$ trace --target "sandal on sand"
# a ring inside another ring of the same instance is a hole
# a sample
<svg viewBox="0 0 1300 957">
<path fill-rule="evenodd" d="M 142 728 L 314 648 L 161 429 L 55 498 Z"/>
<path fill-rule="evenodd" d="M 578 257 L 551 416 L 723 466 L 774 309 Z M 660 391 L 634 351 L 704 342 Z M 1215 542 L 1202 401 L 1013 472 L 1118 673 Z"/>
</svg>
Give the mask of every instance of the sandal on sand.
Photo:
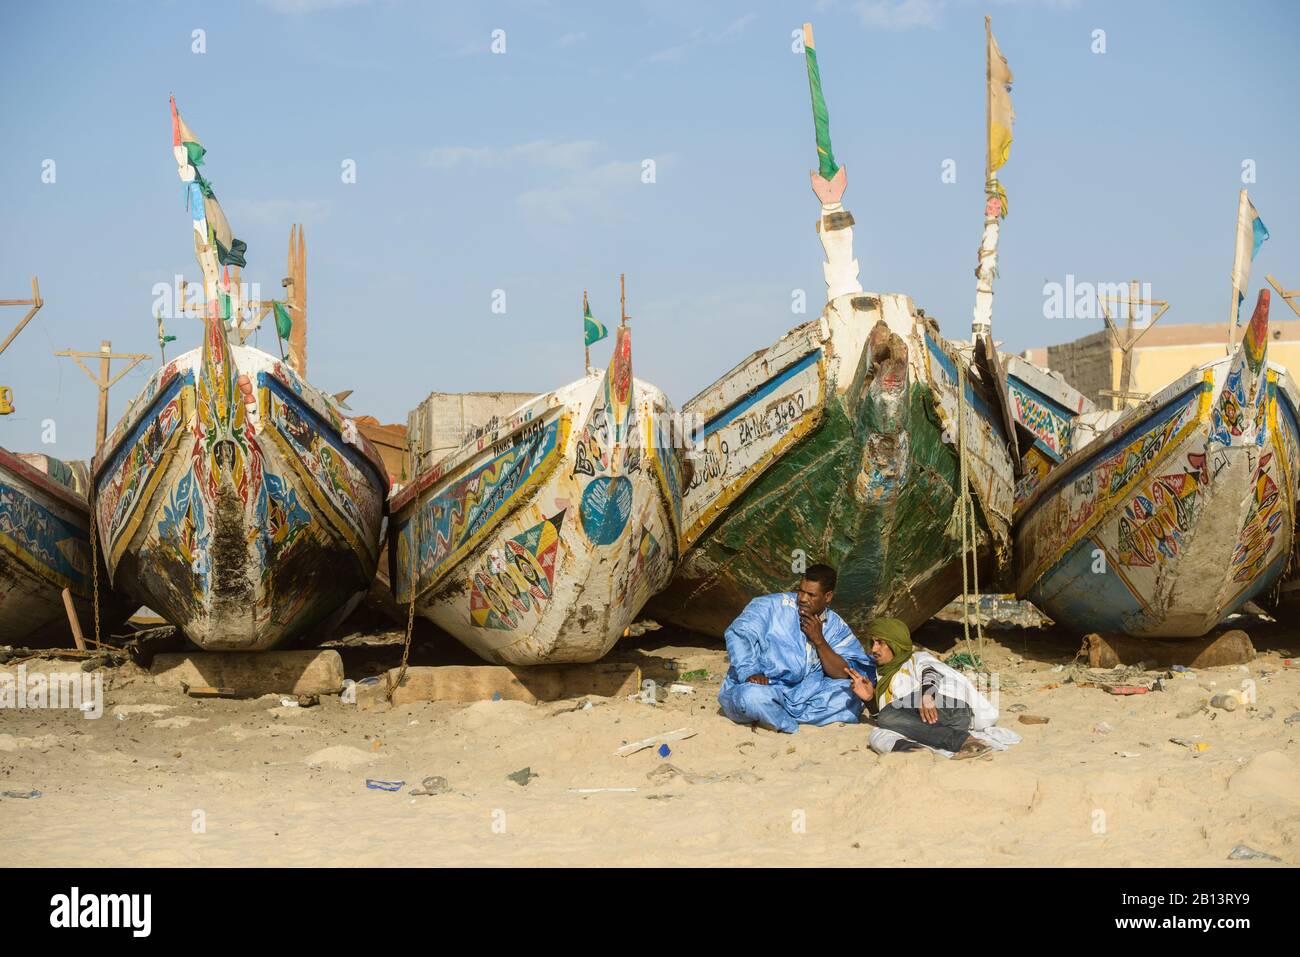
<svg viewBox="0 0 1300 957">
<path fill-rule="evenodd" d="M 991 756 L 993 750 L 990 745 L 982 742 L 977 742 L 968 746 L 964 746 L 953 754 L 953 759 L 958 760 L 979 758 Z"/>
</svg>

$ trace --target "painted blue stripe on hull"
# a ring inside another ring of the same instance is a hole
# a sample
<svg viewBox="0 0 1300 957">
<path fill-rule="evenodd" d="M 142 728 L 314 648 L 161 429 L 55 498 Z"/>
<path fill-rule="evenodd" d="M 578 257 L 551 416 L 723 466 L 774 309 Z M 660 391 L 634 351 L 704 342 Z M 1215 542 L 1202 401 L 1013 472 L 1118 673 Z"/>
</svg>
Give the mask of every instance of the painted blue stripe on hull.
<svg viewBox="0 0 1300 957">
<path fill-rule="evenodd" d="M 1137 434 L 1149 431 L 1181 411 L 1188 396 L 1193 397 L 1205 388 L 1205 383 L 1201 382 L 1194 385 L 1148 417 L 1141 419 L 1116 439 L 1103 443 L 1096 441 L 1088 445 L 1079 453 L 1068 457 L 1075 460 L 1063 466 L 1064 472 L 1056 479 L 1056 471 L 1052 472 L 1054 487 L 1048 494 L 1040 498 L 1017 522 L 1024 522 L 1054 495 L 1063 490 L 1076 474 L 1090 467 L 1099 458 L 1130 441 Z"/>
<path fill-rule="evenodd" d="M 131 432 L 120 441 L 107 465 L 100 468 L 98 474 L 99 478 L 107 478 L 114 474 L 123 456 L 133 449 L 147 427 L 153 423 L 158 411 L 168 403 L 183 386 L 194 386 L 194 371 L 186 371 L 173 377 L 163 391 L 156 395 L 146 411 L 139 419 Z M 96 480 L 96 489 L 100 485 Z"/>
<path fill-rule="evenodd" d="M 334 426 L 321 416 L 280 380 L 262 370 L 258 375 L 258 385 L 268 387 L 310 423 L 319 434 L 328 442 L 330 446 L 344 456 L 356 467 L 375 477 L 376 483 L 380 488 L 384 488 L 384 481 L 370 461 L 342 440 Z"/>
<path fill-rule="evenodd" d="M 754 405 L 773 392 L 791 378 L 818 361 L 823 352 L 819 349 L 802 358 L 756 389 L 740 399 L 727 409 L 715 416 L 706 423 L 699 436 L 703 438 L 722 428 L 743 414 Z"/>
</svg>

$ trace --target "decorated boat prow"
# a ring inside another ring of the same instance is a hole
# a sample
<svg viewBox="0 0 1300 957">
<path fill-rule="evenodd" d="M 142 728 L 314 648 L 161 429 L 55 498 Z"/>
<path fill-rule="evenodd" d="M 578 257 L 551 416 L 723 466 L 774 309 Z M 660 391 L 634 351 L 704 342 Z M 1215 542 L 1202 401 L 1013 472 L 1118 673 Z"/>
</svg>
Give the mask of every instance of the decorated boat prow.
<svg viewBox="0 0 1300 957">
<path fill-rule="evenodd" d="M 211 650 L 264 650 L 327 625 L 355 605 L 375 574 L 388 480 L 379 455 L 328 396 L 311 386 L 283 360 L 230 341 L 226 319 L 241 314 L 238 285 L 230 283 L 229 265 L 243 262 L 244 243 L 234 239 L 209 187 L 204 189 L 191 162 L 203 151 L 172 105 L 176 155 L 187 190 L 206 295 L 202 346 L 163 365 L 131 404 L 95 460 L 93 474 L 100 541 L 115 585 L 124 589 L 177 626 L 198 646 Z"/>
<path fill-rule="evenodd" d="M 826 256 L 827 303 L 818 319 L 794 328 L 770 348 L 754 353 L 682 407 L 685 419 L 699 424 L 683 506 L 683 561 L 669 587 L 647 609 L 655 619 L 719 637 L 750 600 L 760 594 L 789 590 L 809 563 L 826 561 L 839 571 L 833 607 L 855 629 L 884 614 L 919 626 L 964 590 L 963 562 L 986 583 L 1011 560 L 1012 466 L 996 381 L 990 381 L 967 354 L 945 340 L 936 324 L 905 295 L 863 292 L 853 248 L 854 217 L 841 204 L 848 174 L 834 161 L 811 28 L 805 24 L 804 35 L 820 169 L 812 173 L 813 189 L 822 206 L 816 229 Z M 961 532 L 963 508 L 967 517 L 966 537 Z"/>
<path fill-rule="evenodd" d="M 396 495 L 390 505 L 393 524 L 390 543 L 395 599 L 445 630 L 487 661 L 517 665 L 594 661 L 606 654 L 636 617 L 647 599 L 666 584 L 677 561 L 681 495 L 681 453 L 662 424 L 672 419 L 672 408 L 659 388 L 632 377 L 630 328 L 620 325 L 609 369 L 528 401 L 489 430 L 479 431 Z"/>
<path fill-rule="evenodd" d="M 1078 632 L 1111 632 L 1158 638 L 1196 638 L 1205 634 L 1251 599 L 1267 593 L 1280 578 L 1295 549 L 1297 477 L 1300 472 L 1299 391 L 1287 370 L 1267 361 L 1269 292 L 1262 289 L 1243 341 L 1230 356 L 1201 365 L 1129 411 L 1104 435 L 1069 456 L 1047 476 L 1023 506 L 1016 530 L 1017 591 L 1061 624 Z"/>
</svg>

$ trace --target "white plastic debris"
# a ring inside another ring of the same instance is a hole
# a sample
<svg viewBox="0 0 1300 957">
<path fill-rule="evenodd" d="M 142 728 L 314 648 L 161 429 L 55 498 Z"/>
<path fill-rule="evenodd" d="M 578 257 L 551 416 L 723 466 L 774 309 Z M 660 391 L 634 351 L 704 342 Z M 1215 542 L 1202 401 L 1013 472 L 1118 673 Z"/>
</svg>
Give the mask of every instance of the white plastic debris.
<svg viewBox="0 0 1300 957">
<path fill-rule="evenodd" d="M 343 683 L 343 688 L 341 696 L 341 702 L 345 704 L 356 704 L 356 682 L 351 679 L 345 679 Z"/>
</svg>

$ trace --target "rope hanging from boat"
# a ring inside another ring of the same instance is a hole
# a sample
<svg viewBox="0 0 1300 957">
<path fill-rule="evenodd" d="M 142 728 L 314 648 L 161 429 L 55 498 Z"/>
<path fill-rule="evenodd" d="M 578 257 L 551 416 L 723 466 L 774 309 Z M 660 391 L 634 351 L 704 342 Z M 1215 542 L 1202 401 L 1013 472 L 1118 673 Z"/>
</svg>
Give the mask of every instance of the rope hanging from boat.
<svg viewBox="0 0 1300 957">
<path fill-rule="evenodd" d="M 97 527 L 97 508 L 94 499 L 92 478 L 91 487 L 88 491 L 87 498 L 89 506 L 89 534 L 92 556 L 92 600 L 94 623 L 94 643 L 97 648 L 105 647 L 101 641 L 101 631 L 98 568 Z"/>
<path fill-rule="evenodd" d="M 418 488 L 413 498 L 413 524 L 410 566 L 410 587 L 411 591 L 402 657 L 396 680 L 389 683 L 386 697 L 391 705 L 397 689 L 404 679 L 407 670 L 411 643 L 418 582 L 417 563 L 419 550 L 420 514 Z M 410 452 L 412 481 L 416 481 L 419 474 L 420 451 L 419 432 L 419 419 L 417 415 L 417 433 L 408 446 Z M 396 572 L 390 567 L 390 575 Z"/>
<path fill-rule="evenodd" d="M 976 602 L 980 593 L 978 578 L 978 528 L 974 500 L 970 490 L 968 463 L 969 456 L 966 440 L 966 424 L 968 413 L 966 398 L 966 367 L 958 361 L 958 447 L 960 491 L 957 504 L 957 523 L 960 529 L 961 546 L 963 620 L 964 643 L 973 665 L 981 666 L 984 643 L 978 608 L 975 615 L 978 655 L 970 648 L 970 607 L 973 585 Z M 968 574 L 968 554 L 971 562 Z"/>
</svg>

